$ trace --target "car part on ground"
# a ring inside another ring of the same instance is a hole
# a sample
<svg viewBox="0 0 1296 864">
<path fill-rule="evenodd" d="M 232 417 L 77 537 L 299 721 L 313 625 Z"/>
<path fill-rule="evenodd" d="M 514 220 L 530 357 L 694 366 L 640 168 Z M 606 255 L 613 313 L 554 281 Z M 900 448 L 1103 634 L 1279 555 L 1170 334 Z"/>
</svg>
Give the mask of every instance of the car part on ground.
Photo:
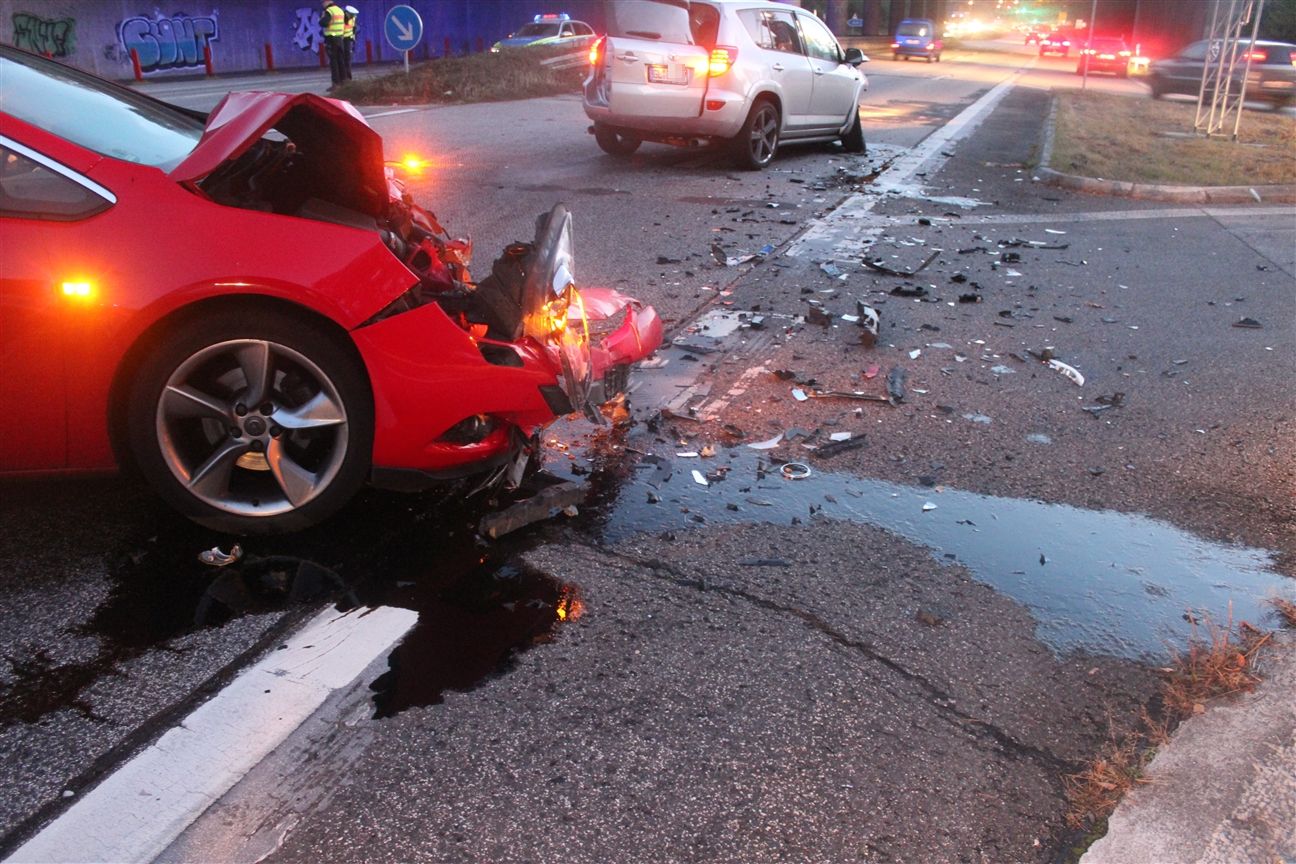
<svg viewBox="0 0 1296 864">
<path fill-rule="evenodd" d="M 0 46 L 0 72 L 6 83 L 0 114 L 0 216 L 6 242 L 0 262 L 0 356 L 7 358 L 0 399 L 0 473 L 103 470 L 118 464 L 138 469 L 169 503 L 203 525 L 240 534 L 294 530 L 316 523 L 343 505 L 364 482 L 411 490 L 473 474 L 508 483 L 524 473 L 539 430 L 561 414 L 580 413 L 598 421 L 598 406 L 625 391 L 629 365 L 657 349 L 663 326 L 652 308 L 611 290 L 575 287 L 571 215 L 560 205 L 538 220 L 536 241 L 509 245 L 480 283 L 470 277 L 471 243 L 452 238 L 384 165 L 381 140 L 350 104 L 310 94 L 231 93 L 205 118 L 19 50 Z M 157 266 L 156 249 L 166 249 L 166 267 Z"/>
<path fill-rule="evenodd" d="M 608 30 L 590 49 L 590 71 L 583 88 L 583 104 L 599 147 L 613 156 L 627 156 L 645 141 L 688 147 L 724 142 L 737 166 L 752 170 L 766 166 L 783 143 L 852 139 L 862 149 L 862 129 L 856 132 L 860 98 L 868 83 L 857 67 L 868 59 L 857 49 L 842 50 L 829 30 L 814 16 L 789 5 L 758 0 L 740 3 L 731 0 L 697 0 L 688 4 L 669 0 L 609 0 L 606 6 Z"/>
</svg>

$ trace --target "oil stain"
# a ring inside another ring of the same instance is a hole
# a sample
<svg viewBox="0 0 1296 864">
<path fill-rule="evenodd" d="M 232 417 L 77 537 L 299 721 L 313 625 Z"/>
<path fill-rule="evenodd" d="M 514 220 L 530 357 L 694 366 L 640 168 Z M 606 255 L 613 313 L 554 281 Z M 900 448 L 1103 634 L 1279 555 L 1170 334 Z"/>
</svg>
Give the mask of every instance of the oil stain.
<svg viewBox="0 0 1296 864">
<path fill-rule="evenodd" d="M 1186 616 L 1204 616 L 1218 623 L 1245 620 L 1258 625 L 1270 614 L 1266 599 L 1288 590 L 1287 580 L 1273 569 L 1274 555 L 1264 550 L 1212 543 L 1148 516 L 976 494 L 946 488 L 943 492 L 831 473 L 814 473 L 804 480 L 785 479 L 778 465 L 741 446 L 707 460 L 647 458 L 622 482 L 604 490 L 597 528 L 606 544 L 639 532 L 668 532 L 710 524 L 775 523 L 812 519 L 835 519 L 879 526 L 928 549 L 938 561 L 961 563 L 977 578 L 1029 608 L 1037 620 L 1037 637 L 1057 652 L 1083 651 L 1146 660 L 1164 657 L 1170 647 L 1183 647 L 1192 632 Z M 693 479 L 694 467 L 711 479 L 705 488 Z"/>
</svg>

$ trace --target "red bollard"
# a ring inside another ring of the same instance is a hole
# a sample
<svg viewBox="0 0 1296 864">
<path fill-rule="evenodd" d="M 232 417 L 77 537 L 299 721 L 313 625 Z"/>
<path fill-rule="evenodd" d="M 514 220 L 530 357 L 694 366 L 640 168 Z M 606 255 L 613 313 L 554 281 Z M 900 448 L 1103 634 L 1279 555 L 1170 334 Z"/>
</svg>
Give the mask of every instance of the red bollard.
<svg viewBox="0 0 1296 864">
<path fill-rule="evenodd" d="M 328 65 L 325 48 L 323 44 L 321 44 L 318 50 L 319 64 L 322 69 Z"/>
<path fill-rule="evenodd" d="M 213 77 L 213 65 L 211 48 L 209 44 L 204 44 L 204 59 L 206 75 L 209 77 Z"/>
<path fill-rule="evenodd" d="M 482 53 L 485 49 L 484 40 L 482 36 L 478 36 L 476 42 L 476 49 L 477 53 Z"/>
<path fill-rule="evenodd" d="M 448 57 L 451 55 L 452 51 L 451 39 L 447 36 L 444 41 L 443 57 Z"/>
<path fill-rule="evenodd" d="M 275 68 L 272 47 L 270 43 L 264 43 L 264 48 L 265 62 L 267 71 L 274 71 Z"/>
<path fill-rule="evenodd" d="M 134 76 L 136 81 L 142 81 L 142 68 L 138 52 L 136 49 L 132 48 L 130 51 L 130 56 L 132 61 Z"/>
<path fill-rule="evenodd" d="M 372 41 L 366 38 L 365 47 L 365 61 L 366 65 L 373 63 L 373 48 Z"/>
</svg>

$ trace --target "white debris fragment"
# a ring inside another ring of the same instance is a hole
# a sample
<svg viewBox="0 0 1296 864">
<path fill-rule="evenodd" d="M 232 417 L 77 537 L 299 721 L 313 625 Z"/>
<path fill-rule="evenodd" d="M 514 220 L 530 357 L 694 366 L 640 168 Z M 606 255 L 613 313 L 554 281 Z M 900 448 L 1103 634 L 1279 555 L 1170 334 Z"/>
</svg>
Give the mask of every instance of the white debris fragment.
<svg viewBox="0 0 1296 864">
<path fill-rule="evenodd" d="M 835 442 L 848 440 L 852 438 L 852 433 L 848 431 L 830 433 L 829 439 Z"/>
<path fill-rule="evenodd" d="M 692 469 L 692 477 L 695 483 L 702 486 L 709 486 L 709 482 L 703 473 L 696 469 Z"/>
<path fill-rule="evenodd" d="M 937 509 L 937 505 L 931 502 L 927 502 L 922 505 L 922 512 L 928 512 Z"/>
<path fill-rule="evenodd" d="M 1073 367 L 1059 360 L 1053 359 L 1048 362 L 1049 367 L 1059 372 L 1072 381 L 1078 386 L 1083 386 L 1085 380 L 1083 375 Z"/>
</svg>

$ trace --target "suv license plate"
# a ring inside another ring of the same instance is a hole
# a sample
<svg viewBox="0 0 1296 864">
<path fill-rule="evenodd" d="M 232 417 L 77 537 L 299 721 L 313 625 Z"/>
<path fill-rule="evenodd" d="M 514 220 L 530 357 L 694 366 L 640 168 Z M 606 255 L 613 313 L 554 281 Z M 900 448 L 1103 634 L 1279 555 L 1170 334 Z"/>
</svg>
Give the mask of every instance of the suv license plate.
<svg viewBox="0 0 1296 864">
<path fill-rule="evenodd" d="M 648 64 L 648 82 L 677 85 L 686 85 L 688 81 L 688 67 L 672 67 L 665 64 Z"/>
</svg>

